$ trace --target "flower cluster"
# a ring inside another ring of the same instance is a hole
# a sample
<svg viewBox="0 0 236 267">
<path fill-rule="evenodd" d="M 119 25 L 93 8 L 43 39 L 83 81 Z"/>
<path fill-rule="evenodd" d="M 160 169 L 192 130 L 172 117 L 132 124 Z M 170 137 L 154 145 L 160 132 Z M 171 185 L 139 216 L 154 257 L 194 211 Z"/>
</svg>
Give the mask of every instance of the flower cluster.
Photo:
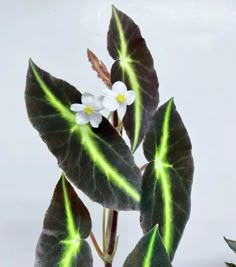
<svg viewBox="0 0 236 267">
<path fill-rule="evenodd" d="M 128 91 L 126 86 L 122 81 L 118 81 L 113 84 L 111 89 L 103 89 L 103 95 L 99 96 L 95 96 L 87 92 L 83 94 L 81 100 L 81 104 L 76 103 L 71 105 L 71 110 L 76 113 L 76 122 L 81 125 L 85 124 L 90 123 L 93 128 L 98 128 L 102 120 L 102 116 L 100 112 L 105 109 L 111 112 L 117 110 L 118 115 L 121 121 L 125 114 L 127 109 L 127 105 L 131 105 L 134 102 L 136 94 L 132 89 Z"/>
</svg>

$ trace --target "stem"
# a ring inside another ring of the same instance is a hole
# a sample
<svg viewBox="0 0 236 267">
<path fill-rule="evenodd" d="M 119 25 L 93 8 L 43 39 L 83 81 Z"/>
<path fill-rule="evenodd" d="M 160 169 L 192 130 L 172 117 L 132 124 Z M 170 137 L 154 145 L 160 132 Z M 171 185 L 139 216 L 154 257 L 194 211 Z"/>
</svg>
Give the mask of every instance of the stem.
<svg viewBox="0 0 236 267">
<path fill-rule="evenodd" d="M 104 251 L 105 256 L 108 256 L 109 261 L 105 262 L 105 267 L 112 267 L 112 261 L 116 251 L 118 239 L 117 236 L 118 214 L 118 211 L 113 210 L 109 210 L 108 220 L 107 225 L 107 235 L 109 230 L 110 233 L 109 238 L 106 239 L 108 239 L 106 243 L 109 246 L 105 248 L 108 250 L 105 253 Z M 116 128 L 119 126 L 119 120 L 117 111 L 114 111 L 113 114 L 113 127 Z"/>
<path fill-rule="evenodd" d="M 106 208 L 103 208 L 102 221 L 102 229 L 103 245 L 103 252 L 105 255 L 106 249 L 106 235 L 105 237 L 106 233 Z"/>
<path fill-rule="evenodd" d="M 109 119 L 109 122 L 112 116 L 113 112 L 110 112 L 107 118 L 108 121 Z"/>
<path fill-rule="evenodd" d="M 90 234 L 90 237 L 95 248 L 97 252 L 101 259 L 105 258 L 104 257 L 103 253 L 100 248 L 98 243 L 92 231 Z"/>
<path fill-rule="evenodd" d="M 140 170 L 141 172 L 144 171 L 148 164 L 149 163 L 145 163 L 144 165 L 140 167 Z"/>
<path fill-rule="evenodd" d="M 119 119 L 118 120 L 118 115 L 117 111 L 114 111 L 113 114 L 113 124 L 114 128 L 118 127 Z"/>
<path fill-rule="evenodd" d="M 112 216 L 111 227 L 110 234 L 110 238 L 108 246 L 107 253 L 110 256 L 114 255 L 114 251 L 116 248 L 117 242 L 117 234 L 118 216 L 118 211 L 112 210 L 108 211 L 111 212 Z M 105 263 L 105 267 L 112 267 L 112 256 L 111 258 L 111 262 L 107 262 Z"/>
<path fill-rule="evenodd" d="M 114 210 L 112 212 L 112 222 L 111 229 L 110 240 L 107 252 L 110 256 L 113 252 L 115 247 L 116 236 L 117 232 L 118 218 L 118 212 Z"/>
</svg>

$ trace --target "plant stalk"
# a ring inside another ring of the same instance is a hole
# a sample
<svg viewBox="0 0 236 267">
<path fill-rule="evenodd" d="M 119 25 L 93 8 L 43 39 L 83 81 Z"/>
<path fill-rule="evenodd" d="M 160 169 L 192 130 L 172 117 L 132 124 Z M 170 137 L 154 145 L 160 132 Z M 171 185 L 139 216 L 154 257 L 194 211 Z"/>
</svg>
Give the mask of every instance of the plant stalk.
<svg viewBox="0 0 236 267">
<path fill-rule="evenodd" d="M 96 239 L 92 231 L 90 234 L 90 237 L 95 248 L 97 252 L 101 259 L 105 258 L 104 257 L 103 253 L 100 248 Z"/>
<path fill-rule="evenodd" d="M 140 171 L 143 172 L 147 166 L 148 164 L 149 163 L 145 163 L 144 165 L 140 167 Z"/>
<path fill-rule="evenodd" d="M 105 267 L 112 267 L 112 262 L 115 252 L 117 244 L 117 234 L 118 216 L 118 211 L 113 210 L 109 210 L 109 214 L 108 218 L 112 219 L 111 220 L 108 224 L 107 226 L 107 230 L 110 230 L 109 240 L 107 243 L 107 249 L 106 253 L 109 257 L 110 255 L 110 261 L 106 262 L 105 263 Z M 113 114 L 113 124 L 114 128 L 117 128 L 119 123 L 118 115 L 117 111 L 114 111 Z M 110 224 L 112 225 L 109 225 Z"/>
<path fill-rule="evenodd" d="M 113 256 L 116 248 L 117 233 L 118 219 L 118 211 L 112 210 L 108 211 L 112 213 L 111 227 L 110 230 L 110 238 L 107 250 L 107 253 L 110 257 L 111 255 L 111 262 L 107 262 L 105 263 L 105 267 L 112 267 L 112 254 Z"/>
<path fill-rule="evenodd" d="M 118 115 L 117 111 L 114 111 L 113 114 L 113 124 L 114 128 L 117 128 L 119 123 Z"/>
</svg>

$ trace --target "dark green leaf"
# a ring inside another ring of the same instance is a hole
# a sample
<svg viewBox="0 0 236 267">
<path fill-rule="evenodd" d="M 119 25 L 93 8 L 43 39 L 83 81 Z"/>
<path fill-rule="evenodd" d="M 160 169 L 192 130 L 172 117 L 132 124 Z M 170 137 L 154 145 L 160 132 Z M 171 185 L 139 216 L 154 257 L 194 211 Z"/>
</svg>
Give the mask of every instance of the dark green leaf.
<svg viewBox="0 0 236 267">
<path fill-rule="evenodd" d="M 236 253 L 236 241 L 231 240 L 224 238 L 229 247 Z"/>
<path fill-rule="evenodd" d="M 131 107 L 129 105 L 125 116 L 123 122 L 127 134 L 131 141 L 132 151 L 134 151 L 143 139 L 146 130 L 153 115 L 156 110 L 159 100 L 159 96 L 158 89 L 159 85 L 154 66 L 153 59 L 147 46 L 145 41 L 141 35 L 139 27 L 126 15 L 113 6 L 113 10 L 108 35 L 108 50 L 111 56 L 115 61 L 112 67 L 111 74 L 111 78 L 112 84 L 117 81 L 122 81 L 126 84 L 128 89 L 136 91 L 136 97 L 135 102 Z"/>
<path fill-rule="evenodd" d="M 226 263 L 226 267 L 236 267 L 236 265 L 232 263 Z"/>
<path fill-rule="evenodd" d="M 158 230 L 158 226 L 156 224 L 156 226 L 143 236 L 134 249 L 129 255 L 126 260 L 123 266 L 126 267 L 171 267 L 171 264 L 168 257 L 167 253 L 163 244 Z"/>
<path fill-rule="evenodd" d="M 140 172 L 134 162 L 133 157 L 128 147 L 121 137 L 105 118 L 97 129 L 91 128 L 88 124 L 83 126 L 76 123 L 75 118 L 75 113 L 69 110 L 72 103 L 81 103 L 81 94 L 77 89 L 66 82 L 55 78 L 48 73 L 39 68 L 31 61 L 30 62 L 27 77 L 27 81 L 25 95 L 28 115 L 32 124 L 39 132 L 41 137 L 47 145 L 50 151 L 56 156 L 59 166 L 62 168 L 69 180 L 86 193 L 92 200 L 96 201 L 109 208 L 125 210 L 134 209 L 139 209 L 141 176 Z"/>
<path fill-rule="evenodd" d="M 63 174 L 56 187 L 49 207 L 46 213 L 43 226 L 43 230 L 37 245 L 35 267 L 89 267 L 93 266 L 93 261 L 90 248 L 86 241 L 83 239 L 87 238 L 91 231 L 91 219 L 88 210 L 79 198 L 70 184 Z"/>
<path fill-rule="evenodd" d="M 193 161 L 191 151 L 191 143 L 186 129 L 172 99 L 160 107 L 154 116 L 149 129 L 146 134 L 143 146 L 145 155 L 149 162 L 144 174 L 142 187 L 141 208 L 141 225 L 144 233 L 150 230 L 154 225 L 158 223 L 160 228 L 160 232 L 165 246 L 171 260 L 172 260 L 182 235 L 190 213 L 190 199 L 193 175 Z"/>
</svg>

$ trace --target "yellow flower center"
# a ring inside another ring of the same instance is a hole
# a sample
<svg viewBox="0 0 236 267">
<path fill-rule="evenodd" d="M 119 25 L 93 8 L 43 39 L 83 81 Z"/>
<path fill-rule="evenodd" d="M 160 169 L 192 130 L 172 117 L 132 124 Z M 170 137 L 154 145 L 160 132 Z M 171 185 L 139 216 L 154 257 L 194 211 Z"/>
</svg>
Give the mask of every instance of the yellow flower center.
<svg viewBox="0 0 236 267">
<path fill-rule="evenodd" d="M 116 100 L 120 103 L 124 103 L 126 100 L 126 98 L 124 94 L 119 93 L 116 97 Z"/>
<path fill-rule="evenodd" d="M 84 108 L 84 112 L 89 116 L 93 114 L 93 107 L 89 106 L 87 106 Z"/>
</svg>

